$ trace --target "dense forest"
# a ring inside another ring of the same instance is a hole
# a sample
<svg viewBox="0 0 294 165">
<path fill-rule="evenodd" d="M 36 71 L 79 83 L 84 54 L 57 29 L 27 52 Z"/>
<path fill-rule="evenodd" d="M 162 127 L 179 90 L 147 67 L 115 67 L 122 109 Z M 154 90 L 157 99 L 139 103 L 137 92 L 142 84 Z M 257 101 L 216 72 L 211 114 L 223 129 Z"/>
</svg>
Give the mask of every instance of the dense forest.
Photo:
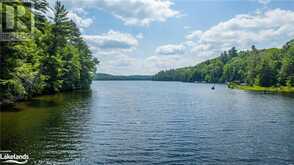
<svg viewBox="0 0 294 165">
<path fill-rule="evenodd" d="M 27 34 L 31 33 L 34 35 L 27 35 L 25 41 L 9 42 L 5 42 L 1 41 L 0 54 L 0 104 L 12 103 L 18 100 L 30 99 L 34 96 L 44 94 L 51 94 L 63 91 L 79 89 L 86 89 L 90 87 L 91 82 L 95 75 L 96 69 L 96 65 L 100 62 L 95 58 L 93 58 L 91 52 L 82 37 L 78 27 L 73 21 L 68 18 L 68 11 L 58 0 L 53 8 L 49 7 L 47 0 L 33 0 L 34 4 L 34 10 L 24 5 L 24 1 L 19 1 L 16 3 L 5 3 L 0 1 L 0 15 L 11 14 L 6 11 L 2 10 L 4 5 L 10 5 L 15 8 L 21 5 L 25 8 L 27 14 L 18 21 L 26 24 L 32 21 L 31 14 L 33 14 L 35 26 L 27 30 Z M 53 11 L 52 16 L 48 16 L 48 10 Z M 3 25 L 7 23 L 2 22 Z"/>
<path fill-rule="evenodd" d="M 130 81 L 134 80 L 139 81 L 152 80 L 153 76 L 145 75 L 132 75 L 128 76 L 118 75 L 114 75 L 101 73 L 97 73 L 95 77 L 95 80 L 100 81 L 107 81 L 111 80 L 118 81 L 126 81 L 130 80 Z"/>
<path fill-rule="evenodd" d="M 157 81 L 172 81 L 195 82 L 222 83 L 229 82 L 242 83 L 253 86 L 253 85 L 265 87 L 280 86 L 294 86 L 294 40 L 287 42 L 282 48 L 275 48 L 259 50 L 254 46 L 252 46 L 251 50 L 243 51 L 237 51 L 235 47 L 234 47 L 229 50 L 224 52 L 218 57 L 201 63 L 193 67 L 191 67 L 162 71 L 155 75 L 153 79 Z"/>
</svg>

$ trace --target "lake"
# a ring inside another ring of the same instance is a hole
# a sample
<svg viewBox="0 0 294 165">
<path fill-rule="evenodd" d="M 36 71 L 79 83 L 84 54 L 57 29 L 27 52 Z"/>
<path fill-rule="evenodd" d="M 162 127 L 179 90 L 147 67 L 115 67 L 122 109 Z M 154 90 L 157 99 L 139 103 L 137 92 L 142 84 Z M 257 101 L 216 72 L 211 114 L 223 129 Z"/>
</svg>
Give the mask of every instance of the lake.
<svg viewBox="0 0 294 165">
<path fill-rule="evenodd" d="M 29 154 L 30 158 L 29 164 L 163 164 L 268 164 L 272 165 L 287 164 L 294 164 L 294 97 L 292 96 L 257 93 L 228 89 L 225 85 L 216 85 L 216 90 L 210 90 L 212 85 L 174 82 L 130 81 L 105 81 L 93 83 L 91 91 L 70 92 L 56 95 L 39 97 L 29 102 L 18 103 L 12 111 L 1 112 L 1 146 L 0 150 L 8 150 L 20 154 Z"/>
</svg>

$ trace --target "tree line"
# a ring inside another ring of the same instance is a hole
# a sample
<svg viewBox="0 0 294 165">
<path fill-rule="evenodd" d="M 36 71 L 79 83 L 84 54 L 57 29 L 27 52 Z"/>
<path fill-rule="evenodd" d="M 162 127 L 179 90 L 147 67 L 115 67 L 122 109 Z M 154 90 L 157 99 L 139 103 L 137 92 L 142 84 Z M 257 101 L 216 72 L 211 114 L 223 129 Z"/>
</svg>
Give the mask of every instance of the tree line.
<svg viewBox="0 0 294 165">
<path fill-rule="evenodd" d="M 279 86 L 294 86 L 294 40 L 291 40 L 281 48 L 275 48 L 258 50 L 255 46 L 252 46 L 251 50 L 243 51 L 237 51 L 235 47 L 234 47 L 229 50 L 224 52 L 218 57 L 201 63 L 193 67 L 189 67 L 162 71 L 156 74 L 152 79 L 156 81 L 172 81 L 195 82 L 222 83 L 231 82 L 240 83 L 244 83 L 251 86 L 255 85 L 264 87 Z"/>
<path fill-rule="evenodd" d="M 127 76 L 123 75 L 114 75 L 101 73 L 97 73 L 95 77 L 95 80 L 100 81 L 111 81 L 109 80 L 114 81 L 141 81 L 152 80 L 152 77 L 154 76 L 148 75 L 131 75 Z"/>
<path fill-rule="evenodd" d="M 33 35 L 27 36 L 26 41 L 8 42 L 0 42 L 0 92 L 0 104 L 11 103 L 18 100 L 29 99 L 36 95 L 47 94 L 52 94 L 63 91 L 82 89 L 88 89 L 95 75 L 96 70 L 96 66 L 99 62 L 92 54 L 82 37 L 79 29 L 75 23 L 67 17 L 68 12 L 62 2 L 56 1 L 55 6 L 51 8 L 46 0 L 33 0 L 34 5 L 34 9 L 26 8 L 34 17 L 34 22 L 35 26 L 31 29 L 27 29 L 27 33 L 32 32 Z M 29 14 L 20 19 L 22 22 L 31 21 L 31 15 Z M 17 3 L 12 3 L 11 5 L 21 5 L 24 3 L 20 1 Z M 54 11 L 51 17 L 48 16 L 48 10 Z M 0 15 L 7 14 L 0 8 Z M 3 2 L 0 2 L 1 7 Z M 8 3 L 4 5 L 9 5 Z"/>
</svg>

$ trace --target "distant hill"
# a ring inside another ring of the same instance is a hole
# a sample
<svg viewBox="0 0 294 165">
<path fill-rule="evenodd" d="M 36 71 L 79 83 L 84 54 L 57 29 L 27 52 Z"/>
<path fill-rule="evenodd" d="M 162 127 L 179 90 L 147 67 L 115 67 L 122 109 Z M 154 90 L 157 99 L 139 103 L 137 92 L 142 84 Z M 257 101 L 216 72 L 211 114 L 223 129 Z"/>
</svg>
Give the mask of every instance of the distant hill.
<svg viewBox="0 0 294 165">
<path fill-rule="evenodd" d="M 98 81 L 107 81 L 111 80 L 118 81 L 124 81 L 131 80 L 136 81 L 134 80 L 139 81 L 148 80 L 152 80 L 153 76 L 149 75 L 134 75 L 126 76 L 118 75 L 114 75 L 102 73 L 97 73 L 95 77 L 95 80 Z"/>
</svg>

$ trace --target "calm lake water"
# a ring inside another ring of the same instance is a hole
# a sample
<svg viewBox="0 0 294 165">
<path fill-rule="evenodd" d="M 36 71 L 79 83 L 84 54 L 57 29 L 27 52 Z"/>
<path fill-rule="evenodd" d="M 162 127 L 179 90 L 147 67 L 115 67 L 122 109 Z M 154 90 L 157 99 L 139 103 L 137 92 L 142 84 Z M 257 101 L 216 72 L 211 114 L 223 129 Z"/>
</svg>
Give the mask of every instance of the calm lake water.
<svg viewBox="0 0 294 165">
<path fill-rule="evenodd" d="M 154 164 L 269 164 L 275 165 L 284 164 L 294 164 L 294 97 L 288 96 L 254 93 L 228 89 L 223 85 L 217 85 L 215 91 L 210 90 L 211 85 L 173 82 L 129 81 L 106 81 L 93 83 L 91 92 L 75 92 L 37 98 L 30 102 L 19 103 L 13 112 L 1 112 L 1 146 L 0 150 L 9 150 L 19 154 L 27 153 L 31 157 L 30 164 Z"/>
</svg>

